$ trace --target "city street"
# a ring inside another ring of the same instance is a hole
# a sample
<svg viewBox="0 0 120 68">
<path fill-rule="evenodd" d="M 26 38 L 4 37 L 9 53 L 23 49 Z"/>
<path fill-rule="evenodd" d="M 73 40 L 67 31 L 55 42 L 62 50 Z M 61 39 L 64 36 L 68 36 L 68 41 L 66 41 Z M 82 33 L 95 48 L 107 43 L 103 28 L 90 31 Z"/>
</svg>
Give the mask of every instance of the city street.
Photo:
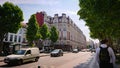
<svg viewBox="0 0 120 68">
<path fill-rule="evenodd" d="M 7 67 L 12 68 L 38 68 L 39 65 L 40 67 L 41 68 L 88 68 L 88 67 L 90 63 L 89 61 L 91 60 L 92 56 L 93 53 L 87 52 L 83 52 L 75 53 L 67 52 L 69 53 L 65 53 L 63 56 L 57 57 L 52 57 L 48 56 L 40 57 L 39 61 L 37 62 L 33 62 L 25 63 L 21 65 L 17 66 L 17 65 L 12 66 L 8 66 L 8 65 L 2 62 L 0 62 L 0 68 L 9 68 Z"/>
</svg>

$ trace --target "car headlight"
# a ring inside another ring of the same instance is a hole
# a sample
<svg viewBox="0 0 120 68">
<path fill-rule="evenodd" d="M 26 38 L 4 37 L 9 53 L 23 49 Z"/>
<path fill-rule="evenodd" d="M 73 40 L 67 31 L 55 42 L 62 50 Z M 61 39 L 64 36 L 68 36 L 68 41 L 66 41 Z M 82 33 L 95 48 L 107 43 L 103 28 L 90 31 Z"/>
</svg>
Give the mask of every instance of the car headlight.
<svg viewBox="0 0 120 68">
<path fill-rule="evenodd" d="M 9 60 L 9 58 L 4 58 L 4 60 Z"/>
<path fill-rule="evenodd" d="M 9 62 L 9 58 L 5 58 L 4 61 L 5 62 Z"/>
</svg>

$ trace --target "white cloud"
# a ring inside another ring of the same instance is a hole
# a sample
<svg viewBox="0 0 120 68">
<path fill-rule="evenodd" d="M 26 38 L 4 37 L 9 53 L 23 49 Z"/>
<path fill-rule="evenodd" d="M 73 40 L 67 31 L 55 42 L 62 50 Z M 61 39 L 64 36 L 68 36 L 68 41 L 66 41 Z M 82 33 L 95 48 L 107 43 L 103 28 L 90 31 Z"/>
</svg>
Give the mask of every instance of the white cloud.
<svg viewBox="0 0 120 68">
<path fill-rule="evenodd" d="M 8 1 L 9 2 L 11 2 L 15 4 L 36 4 L 49 5 L 54 5 L 59 3 L 59 1 L 57 0 L 0 0 L 0 4 L 2 4 Z"/>
<path fill-rule="evenodd" d="M 64 13 L 68 15 L 77 15 L 77 11 L 70 10 L 60 9 L 56 9 L 52 11 L 55 13 L 61 14 Z"/>
<path fill-rule="evenodd" d="M 76 15 L 77 13 L 77 11 L 65 11 L 69 14 Z"/>
</svg>

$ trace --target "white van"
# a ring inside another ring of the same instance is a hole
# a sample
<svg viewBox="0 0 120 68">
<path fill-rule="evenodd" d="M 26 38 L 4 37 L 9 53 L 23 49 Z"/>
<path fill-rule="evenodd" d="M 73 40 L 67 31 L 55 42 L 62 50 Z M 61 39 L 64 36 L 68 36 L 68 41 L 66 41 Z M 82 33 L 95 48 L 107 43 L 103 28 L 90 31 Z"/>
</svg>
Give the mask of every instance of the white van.
<svg viewBox="0 0 120 68">
<path fill-rule="evenodd" d="M 6 58 L 5 56 L 4 62 L 8 64 L 13 64 L 17 62 L 17 64 L 21 64 L 25 62 L 32 61 L 36 61 L 37 62 L 39 58 L 39 48 L 35 47 L 33 48 L 23 48 L 15 52 L 17 53 L 10 55 L 9 54 Z"/>
</svg>

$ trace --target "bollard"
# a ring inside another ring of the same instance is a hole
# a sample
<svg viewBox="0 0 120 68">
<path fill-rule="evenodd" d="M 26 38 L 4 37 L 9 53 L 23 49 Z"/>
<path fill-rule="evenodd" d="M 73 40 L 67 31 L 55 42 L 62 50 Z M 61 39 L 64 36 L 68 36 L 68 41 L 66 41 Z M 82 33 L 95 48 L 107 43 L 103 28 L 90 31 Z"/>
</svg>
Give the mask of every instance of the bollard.
<svg viewBox="0 0 120 68">
<path fill-rule="evenodd" d="M 37 67 L 40 68 L 40 66 Z"/>
</svg>

